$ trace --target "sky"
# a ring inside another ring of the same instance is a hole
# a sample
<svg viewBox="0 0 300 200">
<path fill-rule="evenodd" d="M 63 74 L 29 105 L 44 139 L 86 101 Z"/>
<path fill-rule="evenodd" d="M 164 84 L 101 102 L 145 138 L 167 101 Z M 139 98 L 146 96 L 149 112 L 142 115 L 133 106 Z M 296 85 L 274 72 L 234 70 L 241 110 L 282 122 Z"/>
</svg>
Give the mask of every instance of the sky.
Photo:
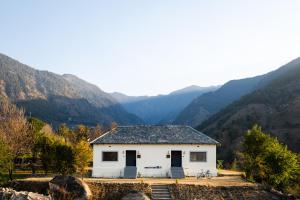
<svg viewBox="0 0 300 200">
<path fill-rule="evenodd" d="M 131 95 L 148 95 L 165 94 L 177 89 L 192 85 L 206 86 L 223 84 L 229 80 L 243 78 L 262 74 L 275 69 L 300 56 L 300 0 L 294 0 L 195 0 L 105 0 L 42 0 L 0 0 L 0 52 L 18 60 L 37 69 L 50 71 L 60 74 L 73 74 L 100 87 L 103 91 L 110 92 L 116 91 Z"/>
</svg>

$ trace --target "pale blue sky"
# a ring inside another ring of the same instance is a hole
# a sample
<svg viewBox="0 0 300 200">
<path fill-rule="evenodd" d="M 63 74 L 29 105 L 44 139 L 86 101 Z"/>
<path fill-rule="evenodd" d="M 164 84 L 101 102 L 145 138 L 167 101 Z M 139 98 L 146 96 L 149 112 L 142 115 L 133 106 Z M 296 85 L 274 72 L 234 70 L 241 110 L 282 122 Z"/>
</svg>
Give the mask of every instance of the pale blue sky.
<svg viewBox="0 0 300 200">
<path fill-rule="evenodd" d="M 137 95 L 165 93 L 193 84 L 204 86 L 222 84 L 229 80 L 257 75 L 273 70 L 300 55 L 300 0 L 238 0 L 234 1 L 228 0 L 197 0 L 193 1 L 185 0 L 180 1 L 174 0 L 109 0 L 105 1 L 95 0 L 71 0 L 67 1 L 59 0 L 0 0 L 0 52 L 12 57 L 35 68 L 50 71 L 61 74 L 66 73 L 74 74 L 96 85 L 108 92 L 117 91 L 132 95 Z"/>
</svg>

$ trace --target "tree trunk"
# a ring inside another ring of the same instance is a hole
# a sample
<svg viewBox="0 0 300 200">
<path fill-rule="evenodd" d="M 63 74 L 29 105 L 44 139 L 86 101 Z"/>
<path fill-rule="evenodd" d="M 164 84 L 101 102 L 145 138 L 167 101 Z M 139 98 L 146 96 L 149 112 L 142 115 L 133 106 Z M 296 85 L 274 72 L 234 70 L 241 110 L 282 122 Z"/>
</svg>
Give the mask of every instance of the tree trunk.
<svg viewBox="0 0 300 200">
<path fill-rule="evenodd" d="M 32 153 L 32 157 L 31 164 L 32 174 L 35 174 L 36 172 L 35 163 L 36 165 L 36 159 L 37 161 L 36 157 L 36 153 L 34 152 Z"/>
<path fill-rule="evenodd" d="M 11 168 L 8 170 L 9 174 L 9 178 L 12 182 L 13 178 L 12 176 L 13 174 L 13 170 Z"/>
</svg>

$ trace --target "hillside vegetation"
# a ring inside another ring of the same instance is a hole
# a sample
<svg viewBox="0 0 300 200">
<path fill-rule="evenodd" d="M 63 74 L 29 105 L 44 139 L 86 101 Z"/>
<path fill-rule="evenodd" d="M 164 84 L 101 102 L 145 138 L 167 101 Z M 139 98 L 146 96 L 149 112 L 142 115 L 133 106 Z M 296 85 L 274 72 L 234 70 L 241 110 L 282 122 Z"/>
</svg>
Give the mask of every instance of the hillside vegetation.
<svg viewBox="0 0 300 200">
<path fill-rule="evenodd" d="M 268 73 L 263 75 L 254 77 L 237 80 L 232 80 L 223 85 L 221 88 L 213 92 L 203 94 L 194 100 L 179 114 L 174 123 L 177 124 L 183 124 L 190 125 L 194 127 L 199 125 L 213 115 L 217 113 L 221 110 L 235 101 L 239 100 L 241 97 L 259 89 L 262 88 L 273 80 L 285 73 L 289 70 L 292 63 L 297 62 L 297 59 L 291 63 L 274 71 Z"/>
<path fill-rule="evenodd" d="M 197 129 L 202 131 L 216 139 L 222 143 L 222 145 L 219 149 L 219 157 L 228 161 L 232 161 L 234 152 L 240 148 L 240 143 L 246 130 L 251 128 L 255 124 L 261 125 L 264 131 L 276 137 L 285 144 L 287 144 L 290 149 L 296 152 L 300 152 L 300 59 L 296 59 L 276 71 L 276 76 L 273 76 L 274 78 L 267 81 L 266 85 L 241 98 L 241 99 L 233 103 L 201 124 Z"/>
<path fill-rule="evenodd" d="M 89 125 L 95 125 L 98 123 L 105 124 L 109 124 L 114 121 L 120 124 L 139 124 L 143 121 L 134 115 L 129 113 L 112 97 L 107 93 L 104 92 L 96 86 L 82 80 L 72 75 L 59 75 L 46 71 L 40 71 L 32 68 L 2 54 L 0 54 L 0 95 L 9 99 L 16 104 L 25 108 L 27 114 L 41 119 L 56 126 L 61 123 L 66 123 L 70 125 L 75 125 L 81 123 Z"/>
</svg>

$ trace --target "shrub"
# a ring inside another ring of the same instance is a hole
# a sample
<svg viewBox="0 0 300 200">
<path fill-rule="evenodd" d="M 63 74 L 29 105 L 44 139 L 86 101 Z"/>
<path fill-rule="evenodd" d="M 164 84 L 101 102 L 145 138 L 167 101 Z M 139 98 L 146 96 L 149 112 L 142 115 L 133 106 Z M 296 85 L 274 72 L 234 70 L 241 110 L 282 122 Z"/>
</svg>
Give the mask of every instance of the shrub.
<svg viewBox="0 0 300 200">
<path fill-rule="evenodd" d="M 297 154 L 287 149 L 287 147 L 279 142 L 276 138 L 272 138 L 270 135 L 264 134 L 259 126 L 255 125 L 251 130 L 247 131 L 243 144 L 242 142 L 243 150 L 241 154 L 242 165 L 246 173 L 247 179 L 254 180 L 258 182 L 265 182 L 270 185 L 275 187 L 277 189 L 285 191 L 287 188 L 297 182 L 300 174 L 300 164 L 299 159 Z"/>
</svg>

